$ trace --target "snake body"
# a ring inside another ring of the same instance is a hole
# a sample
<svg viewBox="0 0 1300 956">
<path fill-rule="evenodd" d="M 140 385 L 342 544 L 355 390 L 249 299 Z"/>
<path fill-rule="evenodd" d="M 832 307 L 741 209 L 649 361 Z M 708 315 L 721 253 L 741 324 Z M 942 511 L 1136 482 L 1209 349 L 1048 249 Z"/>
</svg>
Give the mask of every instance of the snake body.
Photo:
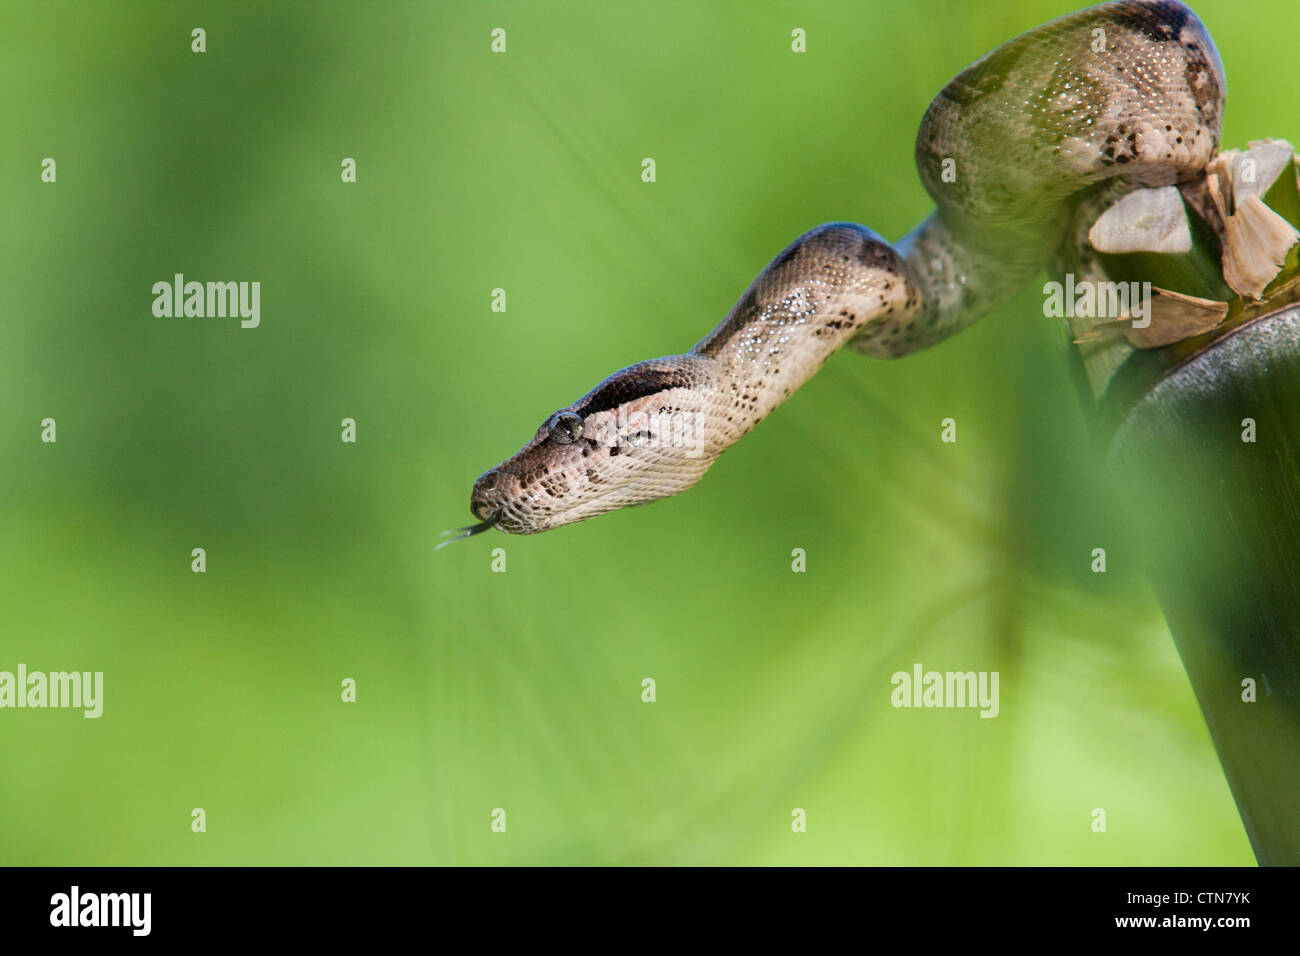
<svg viewBox="0 0 1300 956">
<path fill-rule="evenodd" d="M 645 361 L 616 372 L 572 404 L 551 415 L 522 450 L 476 480 L 470 508 L 481 523 L 464 530 L 467 536 L 494 526 L 507 533 L 535 533 L 690 488 L 719 456 L 808 380 L 842 345 L 875 357 L 900 357 L 935 344 L 967 326 L 1023 287 L 1051 257 L 1061 240 L 1074 202 L 1092 186 L 1118 177 L 1134 186 L 1162 186 L 1194 178 L 1217 152 L 1225 84 L 1220 56 L 1195 13 L 1175 0 L 1117 0 L 1057 19 L 1019 36 L 976 61 L 950 81 L 931 103 L 920 125 L 915 151 L 919 174 L 937 209 L 894 247 L 868 228 L 847 222 L 820 225 L 795 240 L 763 270 L 721 323 L 688 353 Z"/>
</svg>

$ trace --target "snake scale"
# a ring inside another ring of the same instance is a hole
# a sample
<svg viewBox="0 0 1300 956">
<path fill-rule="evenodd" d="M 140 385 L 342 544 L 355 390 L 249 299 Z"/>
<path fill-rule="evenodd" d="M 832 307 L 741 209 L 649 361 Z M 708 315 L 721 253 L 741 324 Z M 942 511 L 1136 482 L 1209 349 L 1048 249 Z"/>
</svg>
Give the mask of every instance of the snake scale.
<svg viewBox="0 0 1300 956">
<path fill-rule="evenodd" d="M 675 494 L 693 486 L 719 455 L 798 389 L 842 346 L 876 357 L 899 357 L 929 347 L 962 329 L 1028 284 L 1062 241 L 1072 205 L 1085 190 L 1116 177 L 1134 186 L 1164 186 L 1193 179 L 1217 153 L 1225 84 L 1221 61 L 1208 33 L 1194 13 L 1176 0 L 1116 0 L 1051 21 L 1007 42 L 963 70 L 933 99 L 920 125 L 914 152 L 920 176 L 937 209 L 894 246 L 857 223 L 825 223 L 800 236 L 766 266 L 719 325 L 687 353 L 644 361 L 614 373 L 577 401 L 551 415 L 519 452 L 477 478 L 470 509 L 480 523 L 461 530 L 461 538 L 495 527 L 513 534 L 534 533 Z"/>
</svg>

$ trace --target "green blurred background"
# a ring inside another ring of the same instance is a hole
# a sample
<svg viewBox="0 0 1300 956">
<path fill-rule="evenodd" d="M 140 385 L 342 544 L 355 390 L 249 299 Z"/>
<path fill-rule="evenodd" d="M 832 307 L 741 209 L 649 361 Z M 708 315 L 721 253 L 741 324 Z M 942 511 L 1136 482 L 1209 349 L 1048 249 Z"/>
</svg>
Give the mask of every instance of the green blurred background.
<svg viewBox="0 0 1300 956">
<path fill-rule="evenodd" d="M 1193 697 L 1065 372 L 1061 334 L 1033 289 L 953 342 L 895 364 L 843 354 L 684 496 L 531 538 L 486 535 L 433 554 L 439 530 L 465 523 L 472 479 L 523 444 L 542 419 L 624 364 L 688 348 L 721 318 L 760 268 L 794 236 L 825 220 L 853 219 L 895 239 L 930 210 L 911 161 L 916 124 L 935 91 L 969 61 L 1013 35 L 1073 8 L 1069 0 L 767 3 L 39 3 L 0 10 L 2 277 L 8 318 L 0 327 L 0 670 L 103 670 L 106 712 L 0 710 L 0 864 L 348 864 L 509 863 L 1252 864 L 1253 858 Z M 1298 117 L 1275 108 L 1292 75 L 1291 0 L 1196 4 L 1217 41 L 1230 79 L 1225 145 L 1269 135 L 1300 141 Z M 913 665 L 1001 672 L 1001 714 L 891 708 L 889 676 Z M 243 331 L 233 319 L 155 319 L 150 286 L 179 272 L 192 279 L 261 281 L 262 327 Z M 958 420 L 958 444 L 939 444 L 940 419 Z M 1092 548 L 1107 548 L 1109 573 L 1089 572 Z M 507 29 L 508 53 L 489 52 L 491 28 Z M 38 440 L 45 416 L 58 420 L 58 444 Z M 58 160 L 57 184 L 39 182 L 45 156 Z M 807 30 L 808 53 L 790 53 L 792 28 Z M 358 183 L 340 182 L 342 158 L 357 159 Z M 342 418 L 357 419 L 358 443 L 340 442 Z M 191 28 L 207 30 L 207 53 L 190 52 Z M 207 573 L 190 572 L 192 548 L 207 549 Z M 358 702 L 339 701 L 343 678 L 356 678 Z M 791 833 L 792 808 L 807 810 L 808 832 Z M 791 573 L 791 549 L 806 549 L 807 573 Z M 191 833 L 192 808 L 206 809 L 207 833 Z M 657 183 L 641 182 L 642 158 L 656 159 Z M 495 807 L 508 811 L 506 834 L 490 831 Z M 643 678 L 657 680 L 657 702 L 641 702 Z M 508 312 L 489 309 L 496 287 L 507 289 Z M 1107 833 L 1090 830 L 1095 807 L 1107 810 Z"/>
</svg>

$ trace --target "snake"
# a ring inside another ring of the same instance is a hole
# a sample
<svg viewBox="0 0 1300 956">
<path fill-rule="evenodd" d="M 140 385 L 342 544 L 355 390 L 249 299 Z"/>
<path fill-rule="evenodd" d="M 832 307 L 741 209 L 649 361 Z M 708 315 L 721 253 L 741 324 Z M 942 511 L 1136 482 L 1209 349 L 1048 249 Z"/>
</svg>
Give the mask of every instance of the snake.
<svg viewBox="0 0 1300 956">
<path fill-rule="evenodd" d="M 688 352 L 639 362 L 609 376 L 574 402 L 550 414 L 520 451 L 477 477 L 469 506 L 478 523 L 457 530 L 457 540 L 494 528 L 509 534 L 537 533 L 682 492 L 695 484 L 718 458 L 810 379 L 840 347 L 878 358 L 898 358 L 931 347 L 965 328 L 1022 289 L 1051 260 L 1081 196 L 1102 186 L 1158 187 L 1191 181 L 1218 152 L 1226 84 L 1222 63 L 1209 33 L 1192 10 L 1177 0 L 1114 0 L 1052 20 L 1001 45 L 957 74 L 930 103 L 918 128 L 914 160 L 935 211 L 893 245 L 863 225 L 846 222 L 823 223 L 799 236 L 763 269 L 721 322 Z"/>
</svg>

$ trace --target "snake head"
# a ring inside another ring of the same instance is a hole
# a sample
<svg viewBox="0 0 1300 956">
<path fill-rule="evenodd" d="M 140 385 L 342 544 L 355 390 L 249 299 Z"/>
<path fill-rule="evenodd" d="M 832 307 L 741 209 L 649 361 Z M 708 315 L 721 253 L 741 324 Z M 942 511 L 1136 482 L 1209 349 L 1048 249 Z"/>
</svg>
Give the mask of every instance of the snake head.
<svg viewBox="0 0 1300 956">
<path fill-rule="evenodd" d="M 512 535 L 536 533 L 622 508 L 673 495 L 690 487 L 702 476 L 725 444 L 719 445 L 716 438 L 725 430 L 725 411 L 713 397 L 716 372 L 711 361 L 689 354 L 644 361 L 614 373 L 577 401 L 547 417 L 534 436 L 519 452 L 477 478 L 469 504 L 483 531 L 492 526 Z"/>
</svg>

